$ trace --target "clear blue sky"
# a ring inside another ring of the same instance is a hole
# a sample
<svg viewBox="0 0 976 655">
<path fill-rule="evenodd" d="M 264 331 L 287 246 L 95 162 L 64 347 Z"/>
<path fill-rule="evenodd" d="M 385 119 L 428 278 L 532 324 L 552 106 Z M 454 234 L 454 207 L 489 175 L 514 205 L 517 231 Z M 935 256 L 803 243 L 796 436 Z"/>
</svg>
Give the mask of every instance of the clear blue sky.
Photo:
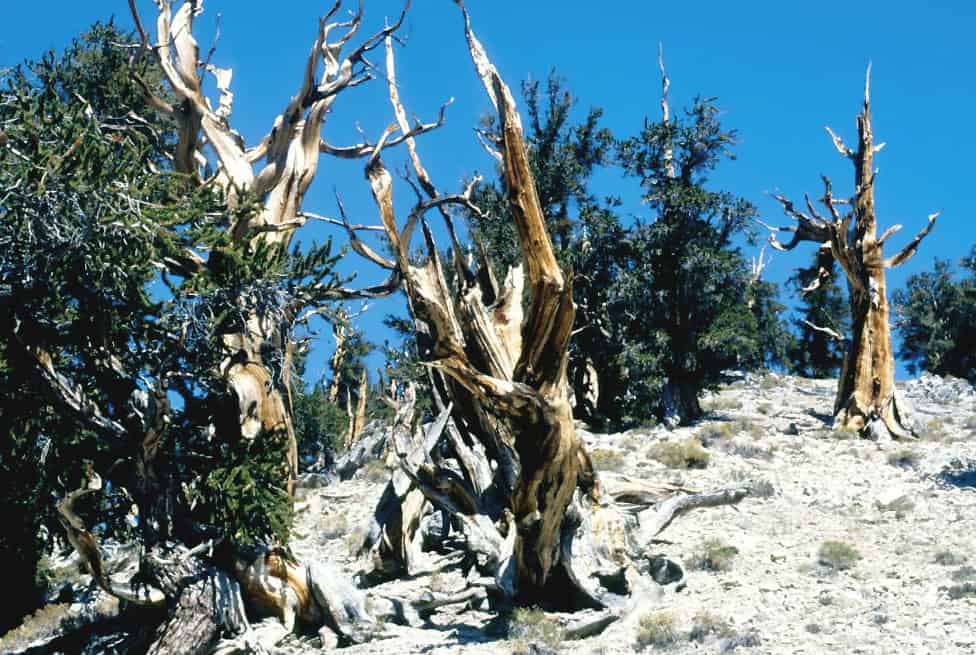
<svg viewBox="0 0 976 655">
<path fill-rule="evenodd" d="M 468 0 L 475 28 L 497 66 L 513 88 L 527 76 L 544 77 L 554 66 L 580 99 L 580 114 L 591 104 L 605 108 L 605 124 L 621 136 L 638 131 L 645 116 L 658 118 L 657 42 L 663 42 L 672 86 L 672 107 L 681 107 L 697 94 L 718 97 L 726 125 L 739 130 L 738 160 L 724 164 L 713 176 L 712 183 L 757 203 L 766 222 L 788 223 L 768 193 L 776 190 L 800 200 L 804 191 L 820 196 L 819 173 L 831 176 L 837 195 L 851 193 L 852 169 L 834 150 L 823 128 L 826 123 L 852 143 L 866 64 L 873 61 L 872 93 L 876 139 L 889 144 L 875 162 L 881 171 L 876 187 L 880 227 L 901 223 L 904 231 L 889 242 L 891 252 L 911 238 L 931 211 L 943 211 L 937 226 L 914 259 L 889 275 L 889 289 L 903 286 L 906 275 L 930 268 L 934 257 L 958 260 L 976 239 L 971 198 L 976 132 L 971 128 L 976 102 L 976 3 L 965 0 L 926 2 L 704 2 L 694 3 Z M 466 54 L 459 13 L 450 0 L 415 0 L 403 32 L 409 44 L 398 52 L 398 74 L 407 110 L 429 121 L 446 98 L 455 97 L 444 128 L 421 139 L 421 153 L 438 187 L 450 190 L 473 171 L 492 169 L 470 130 L 489 106 Z M 295 90 L 321 13 L 332 3 L 209 0 L 195 30 L 203 48 L 207 48 L 219 12 L 221 37 L 213 63 L 234 69 L 234 125 L 251 144 L 262 136 Z M 0 68 L 61 46 L 95 20 L 116 14 L 119 24 L 131 26 L 126 1 L 32 3 L 16 0 L 7 3 L 0 38 Z M 339 189 L 354 220 L 376 222 L 376 214 L 359 163 L 324 161 L 305 208 L 316 213 L 334 214 L 333 186 Z M 382 84 L 372 84 L 341 97 L 323 132 L 330 141 L 341 144 L 356 140 L 356 121 L 374 139 L 392 119 Z M 776 253 L 766 277 L 779 282 L 810 260 L 812 244 L 788 254 Z M 385 0 L 365 0 L 365 33 L 399 12 L 399 4 Z M 385 338 L 376 328 L 383 315 L 400 307 L 395 301 L 376 301 L 363 322 L 374 341 Z M 312 366 L 312 375 L 321 374 L 331 339 L 326 332 Z M 607 183 L 599 190 L 623 195 L 637 212 L 633 188 Z M 362 284 L 382 277 L 352 257 L 347 270 L 359 269 Z M 138 1 L 147 28 L 154 28 L 154 3 Z M 401 207 L 410 201 L 409 189 L 397 188 Z M 301 239 L 323 238 L 324 232 L 308 231 Z"/>
</svg>

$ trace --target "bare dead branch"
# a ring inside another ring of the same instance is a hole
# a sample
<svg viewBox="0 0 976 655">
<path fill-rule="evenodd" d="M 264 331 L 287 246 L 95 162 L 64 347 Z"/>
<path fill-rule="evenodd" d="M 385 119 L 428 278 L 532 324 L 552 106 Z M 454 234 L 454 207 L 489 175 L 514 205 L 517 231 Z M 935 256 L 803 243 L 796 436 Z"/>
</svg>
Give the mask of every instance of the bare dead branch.
<svg viewBox="0 0 976 655">
<path fill-rule="evenodd" d="M 822 243 L 829 241 L 831 237 L 831 231 L 828 224 L 822 220 L 814 218 L 796 209 L 790 200 L 779 194 L 774 194 L 774 198 L 782 205 L 785 214 L 797 220 L 797 226 L 783 227 L 778 228 L 779 231 L 792 232 L 793 237 L 789 243 L 783 244 L 777 240 L 774 234 L 769 235 L 769 243 L 775 248 L 782 251 L 789 251 L 796 247 L 800 242 L 807 241 Z"/>
<path fill-rule="evenodd" d="M 814 330 L 825 334 L 839 342 L 845 342 L 845 337 L 841 333 L 831 328 L 818 326 L 807 320 L 803 320 L 803 323 Z"/>
<path fill-rule="evenodd" d="M 835 147 L 840 154 L 853 161 L 857 154 L 845 144 L 840 136 L 837 135 L 829 126 L 825 126 L 825 130 L 827 131 L 831 138 Z"/>
<path fill-rule="evenodd" d="M 876 244 L 878 248 L 882 247 L 887 240 L 891 236 L 903 228 L 902 224 L 895 224 L 890 227 L 877 239 Z"/>
<path fill-rule="evenodd" d="M 405 142 L 409 145 L 415 137 L 443 126 L 446 121 L 446 110 L 453 102 L 453 98 L 441 105 L 437 121 L 429 123 L 416 122 L 413 126 L 405 129 L 401 128 L 401 134 L 395 138 L 386 141 L 384 148 L 394 147 Z M 375 144 L 366 142 L 350 146 L 332 146 L 323 137 L 318 144 L 321 152 L 337 157 L 347 159 L 359 159 L 365 157 L 372 156 L 376 148 Z"/>
<path fill-rule="evenodd" d="M 670 86 L 670 80 L 666 73 L 663 55 L 663 43 L 659 42 L 658 63 L 661 76 L 661 82 L 662 86 L 661 95 L 662 122 L 667 125 L 670 119 L 670 110 L 668 98 L 668 94 Z M 664 150 L 664 160 L 666 173 L 669 178 L 675 178 L 676 174 L 676 170 L 673 160 L 673 149 L 670 138 Z"/>
<path fill-rule="evenodd" d="M 146 584 L 133 585 L 116 583 L 109 576 L 103 562 L 98 544 L 91 532 L 87 530 L 82 519 L 74 512 L 74 503 L 80 498 L 96 491 L 100 488 L 100 480 L 96 480 L 94 484 L 80 488 L 67 494 L 57 505 L 59 521 L 65 530 L 69 541 L 88 566 L 96 583 L 109 594 L 138 605 L 160 607 L 166 603 L 166 596 L 162 591 Z"/>
<path fill-rule="evenodd" d="M 648 544 L 654 538 L 666 529 L 676 518 L 693 509 L 737 504 L 749 494 L 749 490 L 745 488 L 737 488 L 699 494 L 691 494 L 675 496 L 664 502 L 654 510 L 645 524 L 642 516 L 641 537 L 641 543 Z"/>
<path fill-rule="evenodd" d="M 385 232 L 385 228 L 380 225 L 350 224 L 342 220 L 320 215 L 305 211 L 302 211 L 299 216 L 302 218 L 320 221 L 345 228 L 347 227 L 356 231 L 368 231 Z"/>
<path fill-rule="evenodd" d="M 917 250 L 921 242 L 929 233 L 934 226 L 937 218 L 940 214 L 940 211 L 929 215 L 927 225 L 921 229 L 911 242 L 904 247 L 901 251 L 892 257 L 885 260 L 884 264 L 885 268 L 892 268 L 901 265 L 913 256 Z"/>
<path fill-rule="evenodd" d="M 104 410 L 85 393 L 84 389 L 70 380 L 55 368 L 51 355 L 43 348 L 27 344 L 21 337 L 19 324 L 14 330 L 15 339 L 36 364 L 37 369 L 49 392 L 56 402 L 84 423 L 101 434 L 110 437 L 117 446 L 124 446 L 128 438 L 128 432 L 122 424 L 108 416 Z"/>
</svg>

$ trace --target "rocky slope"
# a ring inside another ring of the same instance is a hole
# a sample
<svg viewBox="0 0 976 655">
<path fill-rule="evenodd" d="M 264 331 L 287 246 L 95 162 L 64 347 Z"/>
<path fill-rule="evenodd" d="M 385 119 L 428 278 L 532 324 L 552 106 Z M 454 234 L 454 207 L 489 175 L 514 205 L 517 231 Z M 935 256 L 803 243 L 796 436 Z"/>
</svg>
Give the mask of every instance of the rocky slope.
<svg viewBox="0 0 976 655">
<path fill-rule="evenodd" d="M 505 652 L 628 653 L 640 648 L 678 653 L 733 652 L 782 653 L 966 653 L 976 651 L 976 391 L 966 383 L 927 376 L 899 386 L 912 407 L 920 440 L 910 443 L 873 443 L 830 429 L 834 382 L 769 375 L 738 378 L 704 401 L 709 416 L 696 426 L 671 430 L 659 427 L 608 435 L 583 433 L 598 467 L 705 491 L 747 482 L 755 492 L 737 507 L 697 511 L 676 521 L 653 553 L 683 563 L 687 572 L 683 584 L 660 587 L 659 607 L 612 640 L 600 636 L 580 641 L 561 641 L 557 628 L 533 612 L 521 613 L 513 626 L 505 627 L 480 610 L 439 615 L 427 631 L 389 626 L 390 639 L 348 649 L 346 653 L 494 653 Z M 304 559 L 329 558 L 353 575 L 360 564 L 348 555 L 382 488 L 382 471 L 372 466 L 349 481 L 307 491 L 300 507 L 296 551 Z M 457 574 L 443 573 L 384 584 L 382 591 L 399 595 L 419 594 L 428 587 L 443 590 L 464 586 Z M 295 639 L 288 650 L 311 653 L 316 639 Z"/>
<path fill-rule="evenodd" d="M 647 608 L 602 636 L 570 642 L 541 612 L 520 611 L 509 623 L 481 609 L 442 608 L 423 630 L 384 625 L 387 638 L 343 650 L 347 654 L 628 653 L 637 651 L 677 653 L 976 653 L 976 394 L 976 389 L 964 382 L 927 376 L 900 385 L 903 406 L 908 400 L 920 439 L 910 443 L 875 443 L 830 429 L 834 382 L 772 375 L 735 377 L 717 393 L 705 398 L 706 420 L 687 428 L 648 427 L 617 434 L 583 434 L 597 468 L 702 491 L 748 485 L 753 493 L 737 506 L 698 510 L 677 519 L 645 555 L 648 563 L 661 556 L 684 567 L 684 579 L 655 588 L 657 595 Z M 301 492 L 293 545 L 300 560 L 332 562 L 352 577 L 364 564 L 350 555 L 388 477 L 382 462 L 373 461 L 346 481 L 308 475 Z M 111 632 L 118 606 L 78 598 L 46 607 L 20 629 L 0 639 L 0 652 L 49 642 L 52 635 L 97 620 L 105 635 L 89 642 L 88 652 L 125 652 L 125 639 Z M 415 599 L 429 589 L 445 592 L 464 588 L 460 573 L 449 571 L 386 583 L 375 589 L 384 595 Z M 319 636 L 288 637 L 272 649 L 278 654 L 322 652 Z M 85 576 L 80 576 L 76 589 L 85 589 Z M 110 560 L 126 561 L 118 552 Z"/>
</svg>

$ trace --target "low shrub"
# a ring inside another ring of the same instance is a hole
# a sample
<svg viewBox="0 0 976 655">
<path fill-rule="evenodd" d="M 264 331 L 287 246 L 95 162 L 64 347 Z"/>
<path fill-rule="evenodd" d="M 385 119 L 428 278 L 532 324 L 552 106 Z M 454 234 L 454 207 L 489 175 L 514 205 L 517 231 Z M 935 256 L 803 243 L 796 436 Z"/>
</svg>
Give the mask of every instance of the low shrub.
<svg viewBox="0 0 976 655">
<path fill-rule="evenodd" d="M 643 650 L 649 647 L 664 648 L 674 645 L 678 639 L 678 633 L 674 616 L 670 611 L 659 611 L 644 615 L 639 622 L 637 633 L 636 645 L 638 650 Z"/>
<path fill-rule="evenodd" d="M 712 636 L 723 638 L 731 636 L 733 632 L 731 624 L 727 621 L 703 609 L 692 618 L 692 627 L 689 634 L 689 640 L 699 642 L 704 641 L 707 637 Z"/>
<path fill-rule="evenodd" d="M 556 653 L 564 638 L 563 630 L 558 624 L 546 615 L 544 611 L 538 608 L 517 608 L 509 619 L 508 628 L 508 637 L 515 642 L 513 649 L 513 655 L 525 655 L 542 652 Z"/>
<path fill-rule="evenodd" d="M 854 566 L 861 556 L 855 548 L 841 541 L 829 540 L 823 542 L 818 552 L 817 560 L 822 565 L 834 570 L 848 570 Z"/>
<path fill-rule="evenodd" d="M 731 569 L 733 560 L 739 551 L 736 547 L 727 544 L 717 538 L 711 538 L 704 541 L 700 546 L 686 561 L 689 568 L 716 572 L 727 571 Z"/>
<path fill-rule="evenodd" d="M 671 468 L 683 469 L 690 468 L 704 468 L 708 464 L 710 457 L 709 453 L 705 450 L 700 440 L 696 438 L 691 438 L 683 441 L 662 441 L 653 445 L 648 452 L 648 456 Z"/>
</svg>

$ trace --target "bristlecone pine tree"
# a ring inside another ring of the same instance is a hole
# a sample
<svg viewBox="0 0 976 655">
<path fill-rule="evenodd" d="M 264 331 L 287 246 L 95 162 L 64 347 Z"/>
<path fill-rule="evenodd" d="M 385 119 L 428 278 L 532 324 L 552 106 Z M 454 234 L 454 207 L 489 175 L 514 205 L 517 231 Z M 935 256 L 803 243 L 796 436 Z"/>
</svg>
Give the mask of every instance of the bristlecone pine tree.
<svg viewBox="0 0 976 655">
<path fill-rule="evenodd" d="M 599 479 L 573 424 L 567 377 L 568 350 L 575 312 L 568 276 L 558 266 L 532 175 L 520 117 L 512 95 L 475 36 L 464 11 L 467 42 L 477 72 L 497 114 L 499 139 L 495 142 L 508 212 L 515 225 L 522 263 L 510 269 L 500 285 L 484 255 L 473 272 L 460 257 L 454 257 L 456 289 L 449 288 L 438 250 L 423 212 L 440 209 L 456 252 L 458 240 L 447 205 L 459 205 L 474 213 L 481 211 L 471 200 L 471 185 L 461 195 L 440 196 L 423 166 L 411 138 L 406 142 L 416 177 L 429 198 L 415 207 L 401 230 L 394 219 L 391 178 L 377 152 L 367 165 L 367 173 L 396 257 L 416 329 L 420 356 L 434 372 L 433 394 L 442 414 L 426 433 L 396 441 L 401 464 L 380 500 L 361 552 L 370 554 L 377 576 L 421 571 L 431 566 L 421 551 L 422 526 L 436 507 L 465 538 L 465 549 L 482 578 L 473 582 L 470 594 L 479 589 L 498 606 L 535 603 L 551 609 L 598 609 L 589 629 L 621 616 L 627 596 L 642 589 L 634 568 L 628 532 L 632 525 L 613 501 L 623 500 L 640 505 L 655 503 L 659 496 L 649 485 L 617 476 Z M 747 493 L 740 489 L 671 499 L 646 515 L 636 542 L 644 544 L 687 508 L 737 502 Z M 428 261 L 417 267 L 409 259 L 410 236 L 419 221 L 428 252 Z M 391 48 L 386 51 L 390 98 L 402 131 L 406 115 L 398 96 Z M 409 425 L 413 399 L 408 395 L 400 404 L 397 423 Z"/>
<path fill-rule="evenodd" d="M 921 241 L 932 229 L 938 214 L 930 215 L 926 226 L 900 252 L 886 259 L 882 254 L 884 243 L 903 226 L 895 224 L 878 236 L 874 200 L 874 156 L 885 144 L 874 145 L 870 109 L 870 66 L 865 83 L 863 111 L 857 116 L 858 146 L 855 151 L 845 145 L 841 138 L 827 128 L 837 150 L 853 164 L 855 172 L 855 191 L 852 199 L 834 199 L 830 180 L 823 175 L 825 193 L 821 201 L 830 215 L 822 216 L 807 196 L 806 201 L 807 212 L 797 209 L 791 201 L 780 195 L 776 196 L 786 214 L 798 220 L 796 226 L 779 228 L 794 234 L 788 244 L 782 244 L 771 234 L 769 243 L 781 250 L 791 250 L 804 240 L 826 245 L 846 275 L 849 291 L 851 326 L 850 342 L 845 355 L 834 406 L 835 426 L 873 437 L 912 438 L 912 432 L 904 423 L 895 397 L 893 352 L 889 322 L 889 307 L 886 293 L 885 270 L 900 265 L 914 255 Z M 850 208 L 842 216 L 838 207 Z"/>
</svg>

